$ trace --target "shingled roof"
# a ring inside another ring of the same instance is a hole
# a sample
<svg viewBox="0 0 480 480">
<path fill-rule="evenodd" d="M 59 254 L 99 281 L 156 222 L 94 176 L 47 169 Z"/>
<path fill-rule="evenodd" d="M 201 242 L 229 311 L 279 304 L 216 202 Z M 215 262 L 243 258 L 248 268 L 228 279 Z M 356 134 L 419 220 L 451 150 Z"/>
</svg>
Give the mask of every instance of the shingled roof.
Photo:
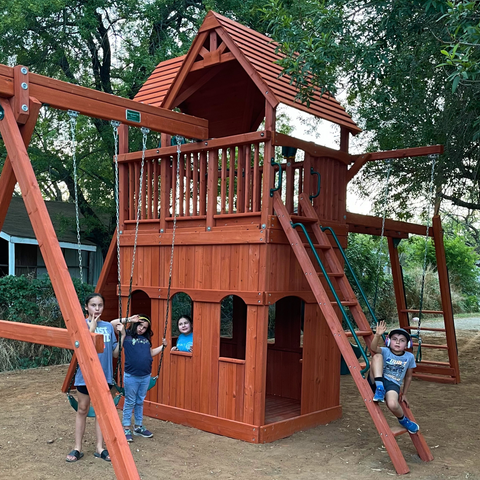
<svg viewBox="0 0 480 480">
<path fill-rule="evenodd" d="M 215 65 L 224 67 L 230 60 L 236 60 L 256 86 L 258 90 L 274 107 L 282 103 L 342 126 L 355 135 L 361 130 L 332 95 L 322 95 L 317 91 L 308 107 L 295 99 L 298 91 L 290 82 L 290 76 L 280 76 L 282 68 L 275 62 L 283 57 L 275 52 L 278 45 L 266 36 L 214 12 L 209 11 L 187 55 L 166 61 L 160 63 L 135 97 L 137 101 L 167 108 L 178 106 L 186 113 L 206 117 L 204 112 L 185 109 L 194 106 L 188 99 L 189 90 L 191 90 L 190 96 L 198 95 L 200 87 L 205 92 L 204 85 L 195 89 L 192 85 L 200 82 L 199 70 L 203 69 L 203 75 Z M 209 45 L 209 35 L 215 31 L 223 47 L 216 50 L 217 46 Z M 188 81 L 190 75 L 196 75 L 194 80 Z M 177 101 L 181 97 L 182 102 Z"/>
</svg>

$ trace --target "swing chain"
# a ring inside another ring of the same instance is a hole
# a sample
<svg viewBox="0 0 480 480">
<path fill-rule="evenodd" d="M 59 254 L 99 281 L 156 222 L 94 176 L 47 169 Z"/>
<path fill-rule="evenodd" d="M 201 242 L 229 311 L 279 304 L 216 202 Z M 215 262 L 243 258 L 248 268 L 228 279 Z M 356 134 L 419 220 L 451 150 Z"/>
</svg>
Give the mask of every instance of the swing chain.
<svg viewBox="0 0 480 480">
<path fill-rule="evenodd" d="M 176 214 L 176 201 L 182 201 L 177 197 L 179 178 L 179 167 L 181 156 L 181 144 L 184 139 L 177 135 L 176 137 L 177 151 L 176 172 L 173 198 L 175 199 L 175 203 L 172 205 L 173 211 L 173 224 L 172 241 L 170 262 L 169 271 L 169 280 L 167 292 L 166 316 L 164 328 L 163 338 L 166 338 L 168 325 L 169 311 L 172 277 L 174 254 L 177 215 Z M 162 349 L 159 361 L 159 364 L 157 374 L 157 378 L 159 376 L 164 354 L 164 349 Z"/>
<path fill-rule="evenodd" d="M 382 223 L 380 240 L 376 254 L 378 259 L 376 277 L 376 282 L 374 298 L 373 305 L 373 311 L 377 310 L 376 309 L 376 305 L 378 294 L 379 277 L 380 273 L 381 263 L 381 256 L 383 249 L 383 245 L 385 229 L 387 204 L 388 199 L 389 195 L 389 180 L 392 168 L 392 164 L 391 159 L 388 159 L 387 164 L 388 165 L 386 178 L 385 183 L 383 202 L 383 208 Z"/>
<path fill-rule="evenodd" d="M 143 180 L 144 175 L 145 155 L 147 147 L 147 140 L 150 129 L 143 127 L 141 128 L 142 136 L 142 154 L 138 193 L 137 200 L 137 204 L 136 221 L 134 242 L 133 249 L 131 269 L 130 275 L 130 279 L 129 290 L 127 302 L 126 317 L 130 316 L 129 315 L 134 270 L 136 254 L 137 242 L 138 238 L 139 224 L 142 208 L 143 190 L 144 181 Z"/>
<path fill-rule="evenodd" d="M 79 267 L 79 272 L 81 284 L 83 287 L 83 267 L 81 245 L 80 223 L 79 214 L 78 187 L 77 165 L 76 154 L 76 134 L 77 118 L 80 112 L 72 110 L 68 110 L 68 114 L 70 118 L 70 132 L 71 138 L 72 158 L 73 164 L 74 186 L 74 200 L 75 204 L 76 228 L 78 249 Z"/>
<path fill-rule="evenodd" d="M 420 330 L 422 318 L 422 313 L 424 293 L 425 285 L 427 262 L 428 247 L 429 229 L 429 221 L 431 209 L 431 205 L 434 199 L 433 197 L 434 179 L 436 161 L 438 157 L 438 154 L 432 154 L 428 156 L 431 160 L 431 168 L 430 181 L 427 205 L 427 215 L 426 213 L 427 222 L 425 236 L 425 244 L 422 275 L 421 287 L 420 300 L 418 320 L 417 333 L 419 340 L 419 347 L 421 343 L 420 336 Z"/>
</svg>

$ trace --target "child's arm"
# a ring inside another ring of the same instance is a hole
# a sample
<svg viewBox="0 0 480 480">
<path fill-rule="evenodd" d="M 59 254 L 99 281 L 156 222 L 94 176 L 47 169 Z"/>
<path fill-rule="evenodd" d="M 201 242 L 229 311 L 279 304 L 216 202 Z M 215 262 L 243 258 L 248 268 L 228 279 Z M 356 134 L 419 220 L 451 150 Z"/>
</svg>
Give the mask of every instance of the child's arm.
<svg viewBox="0 0 480 480">
<path fill-rule="evenodd" d="M 381 321 L 377 323 L 376 332 L 370 346 L 370 348 L 373 352 L 377 353 L 381 353 L 382 351 L 380 346 L 379 345 L 380 339 L 382 339 L 382 335 L 386 332 L 387 328 L 386 327 L 385 321 Z"/>
<path fill-rule="evenodd" d="M 167 345 L 167 340 L 164 338 L 161 345 L 159 347 L 153 348 L 150 349 L 151 355 L 153 357 L 159 354 Z"/>
<path fill-rule="evenodd" d="M 100 315 L 96 317 L 93 315 L 91 318 L 90 315 L 87 319 L 87 324 L 90 332 L 93 333 L 95 332 L 97 326 L 97 322 L 100 317 Z"/>
<path fill-rule="evenodd" d="M 121 324 L 126 325 L 124 324 L 130 323 L 134 323 L 139 321 L 139 316 L 137 315 L 133 315 L 133 316 L 126 318 L 120 318 L 113 320 L 110 322 L 116 331 L 117 330 L 117 326 Z"/>
<path fill-rule="evenodd" d="M 121 341 L 117 342 L 116 348 L 113 351 L 113 358 L 118 358 L 120 349 L 120 342 L 122 347 L 123 347 L 123 343 L 125 338 L 126 333 L 125 332 L 125 327 L 123 324 L 119 323 L 114 326 L 114 327 L 119 333 L 120 340 Z"/>
<path fill-rule="evenodd" d="M 410 407 L 409 402 L 406 396 L 406 394 L 410 386 L 413 375 L 413 369 L 409 368 L 406 373 L 403 386 L 401 399 L 405 403 L 407 407 Z"/>
</svg>

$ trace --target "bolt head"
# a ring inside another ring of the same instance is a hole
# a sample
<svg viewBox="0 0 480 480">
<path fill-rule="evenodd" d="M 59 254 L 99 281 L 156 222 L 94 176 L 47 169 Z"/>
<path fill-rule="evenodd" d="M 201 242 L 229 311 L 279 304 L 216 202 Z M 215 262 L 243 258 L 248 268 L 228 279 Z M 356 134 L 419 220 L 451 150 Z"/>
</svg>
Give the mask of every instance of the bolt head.
<svg viewBox="0 0 480 480">
<path fill-rule="evenodd" d="M 79 341 L 75 341 L 75 347 L 78 348 L 79 348 L 80 342 Z"/>
<path fill-rule="evenodd" d="M 27 112 L 28 112 L 28 106 L 25 104 L 24 103 L 21 107 L 22 111 Z"/>
<path fill-rule="evenodd" d="M 28 84 L 26 82 L 22 82 L 21 84 L 21 88 L 24 90 L 27 90 L 28 88 Z"/>
<path fill-rule="evenodd" d="M 28 73 L 28 69 L 26 67 L 22 67 L 21 69 L 21 73 L 23 74 L 27 74 Z"/>
</svg>

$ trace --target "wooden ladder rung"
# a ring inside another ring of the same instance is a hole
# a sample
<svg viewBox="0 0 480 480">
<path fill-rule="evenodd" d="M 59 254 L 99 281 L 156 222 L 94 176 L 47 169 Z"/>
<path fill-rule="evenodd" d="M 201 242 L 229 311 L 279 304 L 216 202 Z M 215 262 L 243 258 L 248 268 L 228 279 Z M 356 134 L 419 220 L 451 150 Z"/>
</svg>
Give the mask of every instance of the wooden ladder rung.
<svg viewBox="0 0 480 480">
<path fill-rule="evenodd" d="M 421 347 L 423 348 L 442 349 L 446 350 L 448 349 L 448 345 L 442 345 L 428 344 L 422 343 Z M 412 345 L 418 347 L 418 343 L 415 343 Z"/>
<path fill-rule="evenodd" d="M 454 384 L 458 383 L 456 378 L 452 377 L 443 376 L 437 375 L 432 375 L 421 373 L 413 373 L 413 376 L 418 379 L 427 381 L 432 382 L 448 384 Z"/>
<path fill-rule="evenodd" d="M 406 433 L 409 431 L 405 428 L 400 426 L 395 426 L 390 428 L 395 437 Z"/>
<path fill-rule="evenodd" d="M 420 328 L 413 326 L 408 326 L 403 329 L 407 330 L 411 330 L 409 331 L 416 330 L 424 331 L 441 332 L 446 332 L 446 329 L 444 328 L 437 328 L 423 327 L 421 326 Z M 416 334 L 412 332 L 411 332 L 412 335 Z"/>
<path fill-rule="evenodd" d="M 341 303 L 342 306 L 355 306 L 359 303 L 355 300 L 356 301 L 351 300 L 353 301 L 342 300 Z M 336 305 L 338 305 L 336 301 L 331 301 L 331 304 L 335 306 Z"/>
<path fill-rule="evenodd" d="M 343 272 L 327 272 L 328 277 L 341 278 L 345 275 L 344 274 Z M 317 271 L 319 272 L 316 272 L 318 276 L 323 276 L 323 272 Z"/>
<path fill-rule="evenodd" d="M 443 311 L 433 310 L 422 310 L 421 313 L 424 314 L 432 314 L 443 315 L 444 312 Z M 401 310 L 401 313 L 420 313 L 420 310 L 418 309 L 405 309 Z"/>
<path fill-rule="evenodd" d="M 450 367 L 450 363 L 449 362 L 435 361 L 423 360 L 421 361 L 417 363 L 419 363 L 427 365 L 431 365 L 445 367 Z"/>
<path fill-rule="evenodd" d="M 313 224 L 318 223 L 318 218 L 314 217 L 309 217 L 298 215 L 290 215 L 291 221 L 294 223 L 302 223 Z"/>
<path fill-rule="evenodd" d="M 315 249 L 328 250 L 333 247 L 330 246 L 332 245 L 321 244 L 323 245 L 317 244 L 313 244 L 315 248 Z M 308 242 L 304 242 L 303 245 L 306 248 L 311 248 L 309 243 Z"/>
<path fill-rule="evenodd" d="M 358 330 L 360 331 L 355 331 L 355 334 L 359 337 L 363 337 L 368 336 L 373 334 L 374 333 L 370 330 Z M 345 331 L 346 336 L 349 337 L 353 337 L 353 334 L 349 331 Z"/>
</svg>

